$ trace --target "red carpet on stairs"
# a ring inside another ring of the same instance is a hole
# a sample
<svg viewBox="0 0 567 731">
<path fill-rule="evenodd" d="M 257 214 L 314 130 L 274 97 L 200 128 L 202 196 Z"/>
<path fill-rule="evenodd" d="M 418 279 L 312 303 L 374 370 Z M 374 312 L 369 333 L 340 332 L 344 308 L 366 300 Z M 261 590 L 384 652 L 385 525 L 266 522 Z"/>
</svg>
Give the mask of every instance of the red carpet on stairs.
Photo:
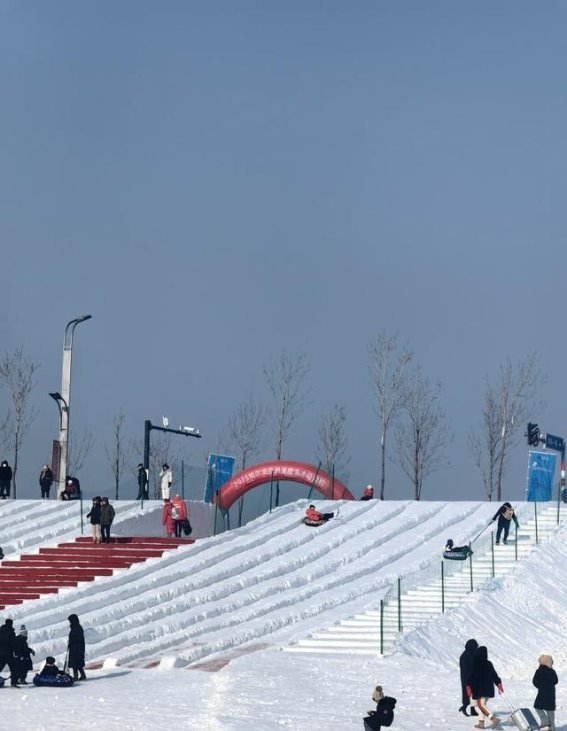
<svg viewBox="0 0 567 731">
<path fill-rule="evenodd" d="M 0 609 L 51 593 L 57 593 L 60 588 L 76 586 L 80 581 L 91 581 L 97 576 L 111 576 L 115 570 L 127 568 L 136 563 L 161 556 L 167 550 L 175 549 L 179 546 L 194 543 L 194 539 L 182 538 L 139 537 L 122 537 L 112 538 L 109 544 L 94 544 L 91 538 L 79 536 L 74 543 L 64 543 L 52 548 L 40 548 L 37 554 L 20 555 L 20 560 L 5 560 L 0 563 Z"/>
</svg>

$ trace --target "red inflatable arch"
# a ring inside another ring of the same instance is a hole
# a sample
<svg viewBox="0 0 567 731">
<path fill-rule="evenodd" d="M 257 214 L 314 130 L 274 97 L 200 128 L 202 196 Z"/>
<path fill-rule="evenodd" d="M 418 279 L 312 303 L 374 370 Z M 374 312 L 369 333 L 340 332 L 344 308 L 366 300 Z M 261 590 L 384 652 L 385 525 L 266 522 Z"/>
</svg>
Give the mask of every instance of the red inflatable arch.
<svg viewBox="0 0 567 731">
<path fill-rule="evenodd" d="M 355 499 L 348 489 L 338 479 L 334 479 L 326 472 L 306 463 L 280 460 L 262 463 L 246 469 L 236 475 L 223 485 L 218 494 L 216 501 L 221 509 L 226 510 L 246 492 L 260 485 L 274 481 L 290 481 L 304 484 L 315 489 L 329 499 L 344 499 L 351 500 Z"/>
</svg>

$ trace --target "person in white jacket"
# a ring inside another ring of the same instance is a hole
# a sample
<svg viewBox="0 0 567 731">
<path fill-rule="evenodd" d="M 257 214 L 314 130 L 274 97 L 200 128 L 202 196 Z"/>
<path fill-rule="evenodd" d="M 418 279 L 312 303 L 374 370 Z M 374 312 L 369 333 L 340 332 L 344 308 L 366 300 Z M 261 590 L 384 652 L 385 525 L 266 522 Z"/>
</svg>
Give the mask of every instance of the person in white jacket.
<svg viewBox="0 0 567 731">
<path fill-rule="evenodd" d="M 167 463 L 162 464 L 162 469 L 160 473 L 160 480 L 161 494 L 162 500 L 169 499 L 170 495 L 170 491 L 173 480 L 172 470 Z"/>
</svg>

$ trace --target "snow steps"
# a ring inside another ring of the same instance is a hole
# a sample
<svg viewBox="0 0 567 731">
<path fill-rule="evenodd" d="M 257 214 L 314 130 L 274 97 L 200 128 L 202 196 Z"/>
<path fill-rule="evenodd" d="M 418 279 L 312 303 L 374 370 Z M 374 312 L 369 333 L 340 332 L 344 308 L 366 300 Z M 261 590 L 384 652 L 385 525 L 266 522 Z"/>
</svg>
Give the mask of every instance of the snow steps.
<svg viewBox="0 0 567 731">
<path fill-rule="evenodd" d="M 547 539 L 558 528 L 556 504 L 549 504 L 546 508 L 538 508 L 537 525 L 537 541 L 535 517 L 523 523 L 512 540 L 512 531 L 507 545 L 494 546 L 492 533 L 475 545 L 472 562 L 441 561 L 435 566 L 430 566 L 422 572 L 422 580 L 417 574 L 411 577 L 411 587 L 406 590 L 402 587 L 410 578 L 400 577 L 401 593 L 399 597 L 395 588 L 391 589 L 384 601 L 382 613 L 379 605 L 324 629 L 282 649 L 289 652 L 374 655 L 385 653 L 400 637 L 436 616 L 470 600 L 476 590 L 495 577 L 503 576 L 514 568 L 519 560 L 530 553 L 535 545 Z"/>
<path fill-rule="evenodd" d="M 193 543 L 194 539 L 147 537 L 122 537 L 112 538 L 110 543 L 94 544 L 90 538 L 81 537 L 70 543 L 63 543 L 51 548 L 40 548 L 38 553 L 23 555 L 17 560 L 5 560 L 0 563 L 0 608 L 38 598 L 43 595 L 54 593 L 77 586 L 79 582 L 92 581 L 98 577 L 111 576 L 116 570 L 129 568 L 132 564 L 143 562 L 151 558 L 160 558 L 166 550 L 174 550 L 179 546 Z"/>
</svg>

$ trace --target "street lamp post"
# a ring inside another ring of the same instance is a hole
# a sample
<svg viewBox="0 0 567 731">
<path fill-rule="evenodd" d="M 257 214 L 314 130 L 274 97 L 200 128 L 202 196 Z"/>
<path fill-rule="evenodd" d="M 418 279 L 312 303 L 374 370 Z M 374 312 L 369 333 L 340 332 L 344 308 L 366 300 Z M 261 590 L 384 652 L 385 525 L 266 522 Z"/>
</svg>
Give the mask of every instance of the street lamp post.
<svg viewBox="0 0 567 731">
<path fill-rule="evenodd" d="M 92 315 L 82 315 L 68 322 L 65 329 L 62 363 L 62 378 L 61 393 L 50 394 L 58 403 L 60 416 L 59 431 L 59 441 L 60 449 L 58 483 L 58 497 L 64 488 L 65 480 L 67 475 L 70 407 L 71 369 L 72 351 L 74 330 L 78 324 L 87 320 L 91 319 Z"/>
</svg>

